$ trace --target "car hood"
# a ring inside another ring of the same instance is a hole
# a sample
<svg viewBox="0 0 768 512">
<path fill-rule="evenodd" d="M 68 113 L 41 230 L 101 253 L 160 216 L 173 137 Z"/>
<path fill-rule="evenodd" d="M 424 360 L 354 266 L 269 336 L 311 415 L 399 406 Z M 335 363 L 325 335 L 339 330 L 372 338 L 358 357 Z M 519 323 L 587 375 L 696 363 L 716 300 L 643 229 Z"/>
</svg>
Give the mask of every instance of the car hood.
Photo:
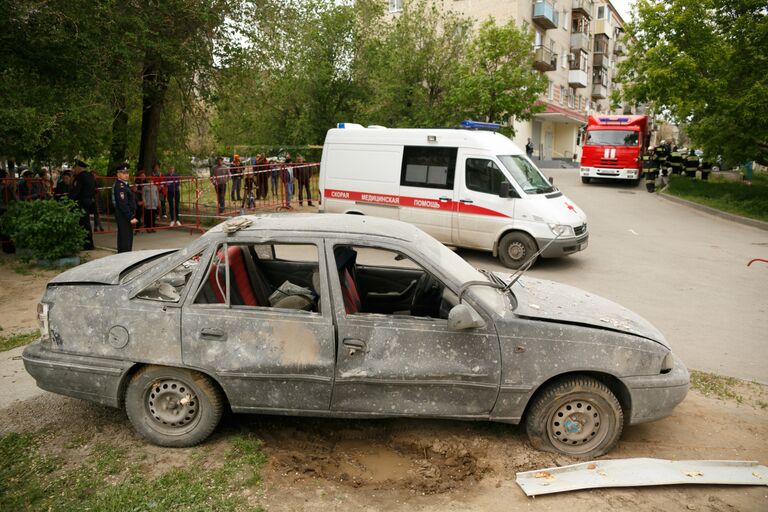
<svg viewBox="0 0 768 512">
<path fill-rule="evenodd" d="M 662 333 L 646 320 L 637 314 L 616 303 L 578 288 L 551 281 L 522 276 L 512 288 L 518 303 L 514 313 L 518 317 L 586 326 L 625 333 L 649 339 L 669 348 L 668 343 Z M 508 276 L 496 274 L 508 282 Z"/>
<path fill-rule="evenodd" d="M 130 268 L 148 259 L 172 252 L 175 250 L 162 249 L 164 250 L 149 250 L 121 253 L 91 261 L 66 271 L 52 279 L 48 284 L 61 284 L 84 283 L 114 285 L 119 283 L 121 274 Z"/>
</svg>

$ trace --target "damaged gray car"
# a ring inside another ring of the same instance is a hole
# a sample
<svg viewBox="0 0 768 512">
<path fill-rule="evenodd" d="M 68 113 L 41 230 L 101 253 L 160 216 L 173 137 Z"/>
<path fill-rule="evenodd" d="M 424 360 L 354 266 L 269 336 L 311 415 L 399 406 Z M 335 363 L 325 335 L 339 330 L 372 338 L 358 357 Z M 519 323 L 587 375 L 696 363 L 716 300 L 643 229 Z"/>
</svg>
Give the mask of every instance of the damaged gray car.
<svg viewBox="0 0 768 512">
<path fill-rule="evenodd" d="M 42 389 L 124 409 L 136 430 L 152 443 L 178 448 L 203 442 L 215 429 L 226 406 L 235 412 L 356 418 L 430 417 L 524 423 L 533 446 L 582 458 L 603 455 L 616 445 L 625 426 L 667 417 L 687 393 L 689 377 L 684 364 L 674 356 L 662 334 L 642 318 L 616 304 L 575 288 L 525 276 L 480 272 L 427 234 L 405 223 L 358 215 L 276 215 L 239 217 L 212 229 L 185 249 L 123 253 L 90 262 L 60 274 L 49 283 L 38 309 L 42 338 L 24 350 L 24 365 Z"/>
</svg>

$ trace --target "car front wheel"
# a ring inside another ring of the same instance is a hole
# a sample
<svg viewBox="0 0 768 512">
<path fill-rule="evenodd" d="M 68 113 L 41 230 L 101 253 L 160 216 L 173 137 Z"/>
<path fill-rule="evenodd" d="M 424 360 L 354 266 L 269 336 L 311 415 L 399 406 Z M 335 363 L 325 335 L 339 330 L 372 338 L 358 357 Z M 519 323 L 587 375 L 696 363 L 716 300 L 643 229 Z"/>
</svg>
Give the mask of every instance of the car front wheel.
<svg viewBox="0 0 768 512">
<path fill-rule="evenodd" d="M 520 232 L 512 232 L 503 236 L 499 244 L 498 254 L 501 262 L 507 267 L 517 269 L 533 257 L 537 250 L 536 242 L 527 234 Z"/>
<path fill-rule="evenodd" d="M 156 366 L 148 366 L 143 368 L 132 377 L 128 385 L 125 397 L 125 406 L 127 414 L 137 432 L 154 444 L 171 447 L 187 447 L 196 445 L 205 440 L 214 430 L 218 424 L 223 411 L 223 400 L 217 387 L 208 377 L 198 372 L 179 368 Z"/>
<path fill-rule="evenodd" d="M 603 383 L 591 377 L 571 377 L 552 384 L 541 392 L 534 400 L 526 417 L 526 428 L 531 443 L 535 448 L 559 453 L 578 458 L 592 458 L 604 455 L 616 446 L 623 430 L 624 419 L 622 408 L 613 392 Z"/>
</svg>

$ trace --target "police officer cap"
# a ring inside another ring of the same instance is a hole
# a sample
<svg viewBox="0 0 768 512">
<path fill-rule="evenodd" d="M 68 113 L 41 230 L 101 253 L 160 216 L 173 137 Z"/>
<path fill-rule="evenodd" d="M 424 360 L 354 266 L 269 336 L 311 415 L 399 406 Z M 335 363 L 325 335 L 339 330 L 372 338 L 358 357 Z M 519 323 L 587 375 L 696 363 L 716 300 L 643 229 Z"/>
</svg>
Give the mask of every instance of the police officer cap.
<svg viewBox="0 0 768 512">
<path fill-rule="evenodd" d="M 75 165 L 82 168 L 87 168 L 88 166 L 88 164 L 79 159 L 75 159 Z"/>
<path fill-rule="evenodd" d="M 121 164 L 116 167 L 116 172 L 126 171 L 127 172 L 129 168 L 130 167 L 126 164 Z"/>
</svg>

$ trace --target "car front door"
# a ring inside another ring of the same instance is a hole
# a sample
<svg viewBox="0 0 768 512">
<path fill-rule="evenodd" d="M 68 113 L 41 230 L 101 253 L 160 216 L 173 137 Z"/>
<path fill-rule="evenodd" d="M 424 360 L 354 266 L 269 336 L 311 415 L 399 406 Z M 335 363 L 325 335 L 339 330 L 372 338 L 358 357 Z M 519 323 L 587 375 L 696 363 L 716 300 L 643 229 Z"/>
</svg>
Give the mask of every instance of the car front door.
<svg viewBox="0 0 768 512">
<path fill-rule="evenodd" d="M 182 316 L 182 354 L 185 365 L 203 370 L 216 378 L 223 388 L 234 411 L 278 410 L 283 411 L 328 411 L 330 404 L 333 376 L 335 341 L 327 281 L 319 271 L 320 265 L 326 266 L 317 242 L 291 240 L 269 240 L 249 243 L 222 243 L 210 252 L 207 272 L 201 272 L 196 294 L 190 294 L 184 306 Z"/>
<path fill-rule="evenodd" d="M 508 181 L 495 161 L 485 156 L 461 155 L 457 185 L 459 201 L 456 216 L 457 244 L 463 247 L 471 247 L 488 250 L 492 248 L 501 229 L 512 222 L 516 199 L 499 196 L 501 182 Z"/>
<path fill-rule="evenodd" d="M 326 247 L 334 313 L 337 326 L 337 346 L 335 378 L 331 411 L 391 415 L 414 415 L 477 418 L 488 416 L 497 398 L 501 363 L 498 338 L 492 323 L 488 320 L 483 328 L 456 331 L 448 328 L 447 313 L 449 307 L 444 298 L 457 290 L 446 289 L 441 275 L 420 264 L 396 247 L 384 245 L 375 246 L 329 241 Z M 367 312 L 368 304 L 381 304 L 387 293 L 404 295 L 412 277 L 417 280 L 409 310 L 395 311 L 389 314 Z M 357 287 L 357 280 L 365 286 L 385 282 L 381 277 L 388 269 L 393 275 L 390 288 L 368 289 Z M 421 295 L 439 301 L 431 305 L 421 300 Z M 353 257 L 341 256 L 353 252 Z M 426 287 L 424 278 L 431 280 Z"/>
</svg>

